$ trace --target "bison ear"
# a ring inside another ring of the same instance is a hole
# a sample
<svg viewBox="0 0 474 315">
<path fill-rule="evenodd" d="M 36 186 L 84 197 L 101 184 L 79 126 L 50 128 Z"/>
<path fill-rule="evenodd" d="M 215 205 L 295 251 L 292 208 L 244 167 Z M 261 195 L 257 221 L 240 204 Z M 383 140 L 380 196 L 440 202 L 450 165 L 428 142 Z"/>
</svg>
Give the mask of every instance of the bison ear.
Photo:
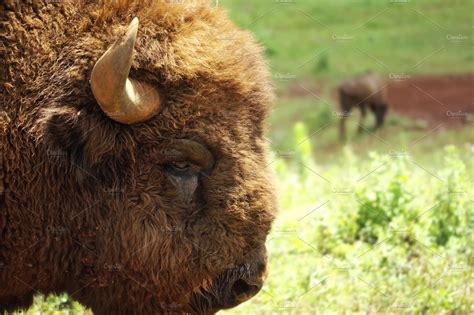
<svg viewBox="0 0 474 315">
<path fill-rule="evenodd" d="M 57 158 L 59 164 L 66 164 L 74 168 L 79 179 L 91 177 L 96 180 L 104 180 L 108 178 L 119 178 L 125 171 L 127 166 L 134 160 L 133 156 L 134 148 L 130 132 L 125 125 L 118 127 L 101 115 L 96 115 L 78 110 L 73 107 L 62 107 L 44 110 L 38 127 L 42 128 L 39 132 L 42 142 L 46 147 L 46 153 L 51 158 Z"/>
</svg>

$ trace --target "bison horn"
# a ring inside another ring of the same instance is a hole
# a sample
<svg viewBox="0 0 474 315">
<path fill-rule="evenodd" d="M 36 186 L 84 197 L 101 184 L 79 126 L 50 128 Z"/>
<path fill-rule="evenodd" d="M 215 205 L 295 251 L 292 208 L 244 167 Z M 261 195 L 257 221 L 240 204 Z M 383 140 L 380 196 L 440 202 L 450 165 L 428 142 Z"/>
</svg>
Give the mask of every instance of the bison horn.
<svg viewBox="0 0 474 315">
<path fill-rule="evenodd" d="M 128 124 L 140 123 L 147 120 L 157 113 L 160 106 L 160 96 L 157 90 L 152 86 L 148 84 L 139 82 L 128 77 L 132 62 L 132 57 L 138 29 L 138 18 L 134 18 L 128 28 L 127 32 L 116 41 L 101 57 L 96 63 L 91 74 L 90 84 L 95 98 L 103 111 L 112 119 L 118 122 Z"/>
</svg>

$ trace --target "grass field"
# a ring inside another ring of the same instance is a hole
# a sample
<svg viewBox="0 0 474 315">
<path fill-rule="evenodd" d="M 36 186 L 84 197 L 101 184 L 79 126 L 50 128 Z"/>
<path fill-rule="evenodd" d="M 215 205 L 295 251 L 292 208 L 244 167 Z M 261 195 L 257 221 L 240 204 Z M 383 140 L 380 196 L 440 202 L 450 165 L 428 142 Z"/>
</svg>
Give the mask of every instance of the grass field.
<svg viewBox="0 0 474 315">
<path fill-rule="evenodd" d="M 374 151 L 356 155 L 350 145 L 333 155 L 330 163 L 319 164 L 311 153 L 311 146 L 304 132 L 304 125 L 297 124 L 294 131 L 296 145 L 292 155 L 292 163 L 286 163 L 277 157 L 273 164 L 277 169 L 282 209 L 268 241 L 270 268 L 270 276 L 262 292 L 254 300 L 226 313 L 233 314 L 257 314 L 366 313 L 436 314 L 443 313 L 466 314 L 474 311 L 474 283 L 472 279 L 474 256 L 473 169 L 473 143 L 437 149 L 446 139 L 435 137 L 429 141 L 436 149 L 431 154 L 392 149 L 381 154 Z"/>
<path fill-rule="evenodd" d="M 289 0 L 259 1 L 236 0 L 234 1 L 221 1 L 220 5 L 229 9 L 231 17 L 241 26 L 251 30 L 267 49 L 267 53 L 276 81 L 286 81 L 295 77 L 299 80 L 312 79 L 322 80 L 339 79 L 351 74 L 363 72 L 370 69 L 385 73 L 452 73 L 469 71 L 468 66 L 472 70 L 474 58 L 472 48 L 472 14 L 474 2 L 465 0 L 456 0 L 447 2 L 442 0 L 389 0 L 385 1 L 371 0 L 339 0 L 335 1 Z"/>
<path fill-rule="evenodd" d="M 421 74 L 474 72 L 474 61 L 472 33 L 474 2 L 466 0 L 386 0 L 338 0 L 334 1 L 294 0 L 255 1 L 243 0 L 219 1 L 220 6 L 227 8 L 233 20 L 243 28 L 250 29 L 265 47 L 279 97 L 270 119 L 267 138 L 274 154 L 269 167 L 276 170 L 281 210 L 267 243 L 269 254 L 269 277 L 262 291 L 252 300 L 223 314 L 401 313 L 406 314 L 466 314 L 474 312 L 474 169 L 474 130 L 472 122 L 462 127 L 432 131 L 424 122 L 394 115 L 390 116 L 384 129 L 375 134 L 369 131 L 359 135 L 351 134 L 349 142 L 345 147 L 337 143 L 337 118 L 334 114 L 335 102 L 331 94 L 336 83 L 344 77 L 371 69 L 386 74 Z M 29 314 L 84 313 L 81 306 L 72 302 L 65 296 L 44 298 L 38 297 Z M 318 97 L 290 94 L 291 89 L 297 85 L 319 88 Z M 356 119 L 352 119 L 348 129 L 355 130 Z"/>
</svg>

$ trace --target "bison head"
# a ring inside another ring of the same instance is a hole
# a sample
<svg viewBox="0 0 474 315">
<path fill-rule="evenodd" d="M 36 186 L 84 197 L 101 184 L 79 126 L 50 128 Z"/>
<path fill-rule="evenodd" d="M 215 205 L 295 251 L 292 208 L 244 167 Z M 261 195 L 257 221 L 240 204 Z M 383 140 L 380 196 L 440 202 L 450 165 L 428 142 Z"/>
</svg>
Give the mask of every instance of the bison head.
<svg viewBox="0 0 474 315">
<path fill-rule="evenodd" d="M 65 226 L 66 236 L 48 243 L 38 260 L 44 268 L 55 274 L 44 290 L 65 290 L 98 313 L 131 312 L 145 314 L 170 310 L 205 313 L 234 306 L 254 296 L 260 289 L 266 274 L 266 258 L 265 241 L 274 216 L 275 200 L 269 173 L 263 129 L 263 123 L 272 94 L 261 50 L 247 33 L 237 30 L 227 19 L 222 10 L 204 5 L 149 3 L 147 8 L 142 2 L 117 1 L 105 6 L 86 4 L 86 10 L 72 7 L 65 10 L 75 24 L 63 27 L 76 30 L 61 44 L 54 61 L 44 71 L 48 73 L 38 97 L 40 119 L 32 126 L 42 150 L 37 159 L 46 158 L 47 184 L 34 188 L 36 202 L 49 205 L 41 209 L 48 226 Z M 134 14 L 141 20 L 135 19 L 127 26 Z"/>
</svg>

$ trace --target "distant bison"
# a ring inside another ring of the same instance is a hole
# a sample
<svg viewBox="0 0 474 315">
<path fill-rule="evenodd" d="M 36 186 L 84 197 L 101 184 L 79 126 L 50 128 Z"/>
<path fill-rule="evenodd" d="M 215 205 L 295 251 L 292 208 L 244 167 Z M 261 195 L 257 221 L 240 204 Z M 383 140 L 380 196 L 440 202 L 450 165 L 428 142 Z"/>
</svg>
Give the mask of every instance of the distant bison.
<svg viewBox="0 0 474 315">
<path fill-rule="evenodd" d="M 369 107 L 375 117 L 376 122 L 375 123 L 374 129 L 378 129 L 383 123 L 388 107 L 385 82 L 379 75 L 370 71 L 365 74 L 353 77 L 343 82 L 339 87 L 339 94 L 340 108 L 342 112 L 342 117 L 340 123 L 340 137 L 341 141 L 345 141 L 346 137 L 345 122 L 352 108 L 357 107 L 359 108 L 361 113 L 358 130 L 360 133 L 364 128 L 364 119 L 366 115 L 367 106 Z"/>
<path fill-rule="evenodd" d="M 234 306 L 256 295 L 266 276 L 265 240 L 274 218 L 275 198 L 267 165 L 263 123 L 273 96 L 261 49 L 248 34 L 235 28 L 221 9 L 209 6 L 207 1 L 94 1 L 8 0 L 0 3 L 0 149 L 0 312 L 29 306 L 35 293 L 66 292 L 98 314 L 210 313 Z"/>
</svg>

